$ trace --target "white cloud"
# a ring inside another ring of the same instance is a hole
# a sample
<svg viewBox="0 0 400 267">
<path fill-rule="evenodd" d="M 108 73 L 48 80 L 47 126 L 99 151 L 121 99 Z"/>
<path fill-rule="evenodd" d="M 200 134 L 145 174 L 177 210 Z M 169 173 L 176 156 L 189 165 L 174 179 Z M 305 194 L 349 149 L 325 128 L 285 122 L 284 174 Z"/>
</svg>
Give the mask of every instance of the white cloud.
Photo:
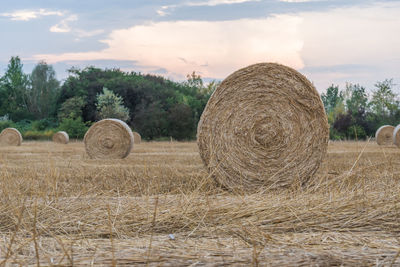
<svg viewBox="0 0 400 267">
<path fill-rule="evenodd" d="M 169 14 L 168 10 L 174 9 L 178 7 L 191 6 L 214 6 L 226 4 L 238 4 L 248 2 L 259 2 L 262 0 L 203 0 L 199 1 L 188 1 L 178 5 L 169 5 L 163 6 L 155 12 L 160 16 L 165 16 Z"/>
<path fill-rule="evenodd" d="M 69 22 L 75 21 L 79 18 L 75 15 L 70 15 L 70 16 L 60 21 L 61 22 L 57 24 L 50 27 L 50 31 L 52 32 L 59 33 L 63 33 L 70 32 L 71 30 L 70 25 L 69 27 Z"/>
<path fill-rule="evenodd" d="M 302 57 L 307 66 L 313 68 L 324 67 L 324 72 L 316 73 L 315 81 L 318 86 L 325 88 L 333 82 L 344 84 L 346 80 L 350 82 L 356 82 L 365 81 L 369 84 L 381 79 L 399 76 L 398 71 L 400 60 L 400 36 L 397 32 L 400 28 L 400 3 L 384 4 L 380 3 L 367 7 L 356 7 L 335 9 L 323 12 L 310 12 L 298 14 L 304 19 L 300 29 L 301 37 L 304 42 Z M 334 68 L 329 72 L 329 66 L 337 66 L 340 65 L 357 65 L 366 66 L 366 68 L 353 70 L 345 69 L 341 71 Z M 369 70 L 367 66 L 371 66 L 375 70 Z"/>
<path fill-rule="evenodd" d="M 278 1 L 283 2 L 296 3 L 309 2 L 322 1 L 320 0 L 280 0 Z"/>
<path fill-rule="evenodd" d="M 303 43 L 299 38 L 298 28 L 302 20 L 297 16 L 281 15 L 264 19 L 245 19 L 229 21 L 217 21 L 213 22 L 201 21 L 187 21 L 161 22 L 135 26 L 128 29 L 116 30 L 111 33 L 108 39 L 103 41 L 109 46 L 105 50 L 80 53 L 50 54 L 35 55 L 34 59 L 43 59 L 50 63 L 72 60 L 134 60 L 140 65 L 168 69 L 168 75 L 183 77 L 194 70 L 201 73 L 203 77 L 211 77 L 222 78 L 237 69 L 253 63 L 269 61 L 282 63 L 297 68 L 304 67 L 300 55 Z"/>
<path fill-rule="evenodd" d="M 75 31 L 74 29 L 74 33 L 79 37 L 82 38 L 86 37 L 90 37 L 98 35 L 104 33 L 104 30 L 100 29 L 97 30 L 87 31 L 80 29 L 76 29 Z"/>
<path fill-rule="evenodd" d="M 188 2 L 184 5 L 193 6 L 213 6 L 225 4 L 236 4 L 248 2 L 258 2 L 261 0 L 208 0 L 204 1 L 200 1 L 196 2 L 190 1 L 192 2 Z"/>
<path fill-rule="evenodd" d="M 45 16 L 63 16 L 63 12 L 59 11 L 53 11 L 45 9 L 41 9 L 37 10 L 19 10 L 9 13 L 1 13 L 0 16 L 8 17 L 12 20 L 27 21 Z"/>
</svg>

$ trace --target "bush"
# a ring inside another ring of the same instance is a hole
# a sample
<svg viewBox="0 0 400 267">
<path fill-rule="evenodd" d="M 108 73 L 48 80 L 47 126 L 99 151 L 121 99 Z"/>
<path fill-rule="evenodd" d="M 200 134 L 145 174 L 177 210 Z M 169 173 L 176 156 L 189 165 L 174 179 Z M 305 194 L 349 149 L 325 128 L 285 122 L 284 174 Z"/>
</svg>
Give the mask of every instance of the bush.
<svg viewBox="0 0 400 267">
<path fill-rule="evenodd" d="M 347 137 L 346 136 L 335 129 L 336 128 L 330 127 L 330 131 L 329 134 L 330 140 L 343 140 Z"/>
<path fill-rule="evenodd" d="M 73 119 L 69 119 L 67 118 L 62 121 L 58 129 L 61 131 L 63 131 L 67 132 L 70 137 L 73 138 L 77 138 L 82 139 L 88 129 L 88 126 L 83 122 L 81 118 Z"/>
<path fill-rule="evenodd" d="M 47 118 L 45 119 L 43 119 L 32 122 L 32 129 L 35 131 L 43 131 L 47 129 L 55 128 L 58 126 L 55 120 L 54 120 Z"/>
<path fill-rule="evenodd" d="M 0 132 L 5 129 L 7 128 L 14 127 L 15 127 L 15 125 L 12 121 L 8 120 L 6 121 L 0 121 Z"/>
<path fill-rule="evenodd" d="M 366 133 L 363 127 L 362 127 L 358 125 L 353 125 L 348 128 L 347 135 L 349 139 L 365 139 L 366 137 Z"/>
<path fill-rule="evenodd" d="M 51 140 L 52 136 L 54 135 L 55 131 L 51 130 L 43 131 L 34 131 L 30 130 L 23 133 L 22 134 L 23 138 L 27 140 Z"/>
<path fill-rule="evenodd" d="M 19 130 L 22 133 L 27 131 L 32 130 L 32 122 L 29 120 L 22 120 L 15 123 L 15 128 Z"/>
</svg>

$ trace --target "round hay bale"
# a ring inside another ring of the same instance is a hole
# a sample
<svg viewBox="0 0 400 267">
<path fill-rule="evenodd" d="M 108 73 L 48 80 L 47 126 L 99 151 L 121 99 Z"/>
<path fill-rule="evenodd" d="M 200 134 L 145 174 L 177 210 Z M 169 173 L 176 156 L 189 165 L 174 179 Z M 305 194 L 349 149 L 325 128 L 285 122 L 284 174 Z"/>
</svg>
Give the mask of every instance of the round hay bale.
<svg viewBox="0 0 400 267">
<path fill-rule="evenodd" d="M 128 125 L 124 122 L 120 120 L 116 119 L 104 119 L 99 121 L 92 125 L 86 133 L 84 137 L 84 142 L 86 151 L 90 158 L 107 159 L 121 159 L 127 157 L 133 147 L 134 140 L 132 132 Z"/>
<path fill-rule="evenodd" d="M 383 126 L 382 126 L 377 130 L 375 135 L 375 139 L 378 145 L 392 145 L 394 141 L 394 129 L 396 128 L 390 125 L 385 125 Z"/>
<path fill-rule="evenodd" d="M 133 132 L 134 142 L 134 144 L 140 144 L 141 142 L 141 135 L 139 133 L 135 132 Z"/>
<path fill-rule="evenodd" d="M 68 144 L 69 140 L 69 135 L 64 131 L 58 131 L 60 132 L 55 133 L 52 138 L 53 142 L 63 144 Z"/>
<path fill-rule="evenodd" d="M 393 126 L 389 126 L 394 128 L 394 129 L 393 130 L 391 142 L 390 144 L 393 144 L 397 146 L 398 147 L 400 147 L 400 124 L 395 127 L 395 128 Z M 377 132 L 378 134 L 379 129 L 380 129 L 384 126 L 380 127 Z"/>
<path fill-rule="evenodd" d="M 326 153 L 329 139 L 329 127 L 322 102 L 318 93 L 314 87 L 302 74 L 291 68 L 276 63 L 260 63 L 238 70 L 225 79 L 211 96 L 200 119 L 197 133 L 199 150 L 202 159 L 212 176 L 221 184 L 230 189 L 236 189 L 256 190 L 263 186 L 274 188 L 289 186 L 295 181 L 302 183 L 306 182 L 318 169 Z"/>
<path fill-rule="evenodd" d="M 15 146 L 20 146 L 23 140 L 21 133 L 16 129 L 14 128 L 5 128 L 0 134 L 0 143 L 4 145 Z"/>
</svg>

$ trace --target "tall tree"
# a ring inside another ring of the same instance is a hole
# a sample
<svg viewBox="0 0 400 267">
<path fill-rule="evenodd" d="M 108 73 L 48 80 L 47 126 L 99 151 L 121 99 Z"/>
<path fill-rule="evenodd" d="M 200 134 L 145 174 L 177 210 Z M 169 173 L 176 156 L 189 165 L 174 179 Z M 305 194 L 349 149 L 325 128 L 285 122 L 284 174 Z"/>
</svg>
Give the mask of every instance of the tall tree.
<svg viewBox="0 0 400 267">
<path fill-rule="evenodd" d="M 29 78 L 31 86 L 29 92 L 29 96 L 28 105 L 29 109 L 34 115 L 36 119 L 41 119 L 56 115 L 56 102 L 57 96 L 59 92 L 59 88 L 60 83 L 56 78 L 56 74 L 52 66 L 42 61 L 37 64 L 34 68 Z"/>
<path fill-rule="evenodd" d="M 6 71 L 4 75 L 0 81 L 0 94 L 2 98 L 1 104 L 0 111 L 5 114 L 10 114 L 11 119 L 18 120 L 19 118 L 19 114 L 28 113 L 27 97 L 28 77 L 22 72 L 23 65 L 20 59 L 17 55 L 16 57 L 11 57 Z"/>
<path fill-rule="evenodd" d="M 368 96 L 366 92 L 364 87 L 358 84 L 354 84 L 348 83 L 346 86 L 345 99 L 346 97 L 346 105 L 348 112 L 354 116 L 358 115 L 356 114 L 364 113 L 367 107 L 368 100 Z"/>
<path fill-rule="evenodd" d="M 327 113 L 328 113 L 334 110 L 334 109 L 339 102 L 343 100 L 343 96 L 342 92 L 339 92 L 339 87 L 337 86 L 332 85 L 328 88 L 327 89 L 326 94 L 322 93 L 321 96 L 326 112 Z"/>
<path fill-rule="evenodd" d="M 123 99 L 111 91 L 104 87 L 102 94 L 98 94 L 96 108 L 97 106 L 97 115 L 99 119 L 112 118 L 119 119 L 125 121 L 129 120 L 129 111 L 123 104 Z"/>
<path fill-rule="evenodd" d="M 396 99 L 396 94 L 392 90 L 394 84 L 392 79 L 387 79 L 383 81 L 375 83 L 375 87 L 378 88 L 372 92 L 372 98 L 370 102 L 370 106 L 373 112 L 377 115 L 383 118 L 392 115 L 397 111 L 398 107 L 398 102 Z"/>
</svg>

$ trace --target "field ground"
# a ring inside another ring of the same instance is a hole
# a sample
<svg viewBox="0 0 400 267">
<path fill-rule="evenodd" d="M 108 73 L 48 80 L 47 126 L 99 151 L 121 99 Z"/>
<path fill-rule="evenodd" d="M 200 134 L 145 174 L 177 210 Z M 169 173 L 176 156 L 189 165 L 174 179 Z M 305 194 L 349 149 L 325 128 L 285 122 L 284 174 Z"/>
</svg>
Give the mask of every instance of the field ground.
<svg viewBox="0 0 400 267">
<path fill-rule="evenodd" d="M 128 158 L 121 160 L 88 160 L 81 142 L 59 145 L 48 142 L 25 142 L 21 147 L 0 147 L 0 265 L 64 265 L 88 266 L 108 265 L 193 266 L 247 265 L 330 266 L 335 265 L 376 266 L 400 266 L 400 149 L 393 147 L 379 147 L 372 142 L 330 142 L 328 154 L 320 170 L 306 186 L 295 185 L 291 188 L 279 190 L 262 190 L 258 193 L 228 192 L 219 187 L 206 173 L 198 153 L 196 143 L 143 143 L 135 146 Z"/>
</svg>

